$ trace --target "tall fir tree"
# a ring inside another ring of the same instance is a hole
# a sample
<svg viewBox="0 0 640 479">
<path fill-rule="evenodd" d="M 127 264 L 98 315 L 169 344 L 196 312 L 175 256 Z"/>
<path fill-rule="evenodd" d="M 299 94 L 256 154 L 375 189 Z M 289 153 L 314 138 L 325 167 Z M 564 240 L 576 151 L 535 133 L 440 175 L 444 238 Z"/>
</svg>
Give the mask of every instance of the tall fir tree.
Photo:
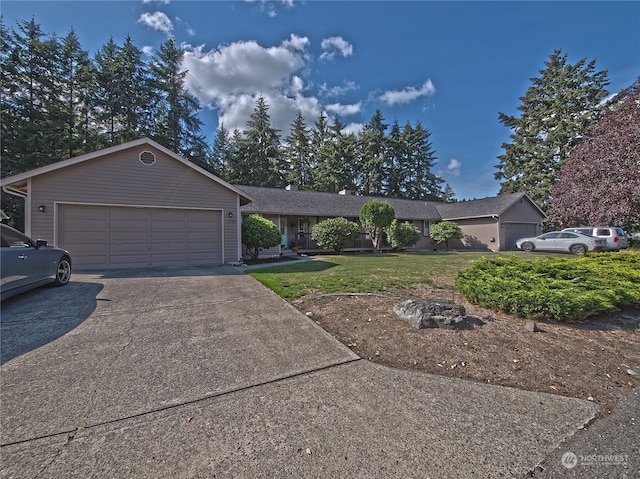
<svg viewBox="0 0 640 479">
<path fill-rule="evenodd" d="M 283 149 L 283 155 L 288 167 L 287 175 L 286 179 L 290 184 L 294 184 L 304 188 L 312 184 L 313 181 L 310 161 L 311 153 L 311 144 L 310 133 L 305 123 L 302 113 L 298 110 L 296 117 L 291 125 L 290 133 L 285 139 L 285 145 Z"/>
<path fill-rule="evenodd" d="M 196 98 L 187 91 L 185 87 L 186 70 L 182 70 L 182 60 L 185 53 L 177 47 L 175 41 L 172 36 L 165 43 L 161 45 L 151 64 L 152 83 L 157 95 L 157 101 L 155 110 L 156 124 L 152 137 L 161 144 L 186 158 L 202 163 L 208 155 L 206 143 L 201 133 L 202 123 L 198 116 L 200 108 Z"/>
<path fill-rule="evenodd" d="M 47 39 L 39 24 L 33 20 L 18 22 L 18 29 L 5 30 L 3 25 L 2 56 L 2 116 L 1 120 L 2 152 L 2 176 L 14 174 L 51 163 L 62 159 L 58 149 L 60 130 L 59 119 L 62 114 L 63 105 L 57 94 L 55 86 L 55 57 L 57 50 L 57 39 Z"/>
<path fill-rule="evenodd" d="M 550 189 L 555 182 L 562 166 L 589 129 L 598 119 L 598 108 L 601 101 L 607 94 L 607 70 L 595 71 L 595 60 L 586 63 L 584 58 L 573 64 L 568 63 L 566 54 L 557 49 L 551 54 L 539 76 L 531 79 L 532 85 L 520 99 L 522 103 L 518 108 L 520 117 L 499 113 L 499 121 L 511 130 L 511 142 L 501 145 L 506 152 L 499 156 L 498 172 L 494 175 L 501 183 L 500 193 L 525 192 L 541 207 L 546 208 L 550 197 Z"/>
<path fill-rule="evenodd" d="M 369 122 L 365 124 L 362 132 L 360 136 L 360 163 L 358 166 L 359 178 L 359 192 L 365 195 L 378 196 L 384 195 L 387 181 L 388 159 L 388 142 L 385 132 L 388 125 L 384 123 L 384 118 L 381 111 L 378 108 Z"/>
<path fill-rule="evenodd" d="M 271 126 L 269 107 L 264 97 L 260 96 L 256 101 L 256 105 L 247 123 L 247 129 L 238 152 L 239 157 L 237 159 L 240 167 L 237 171 L 246 171 L 246 176 L 238 178 L 243 180 L 245 184 L 253 186 L 278 187 L 284 186 L 284 164 L 281 149 L 279 131 Z"/>
<path fill-rule="evenodd" d="M 231 142 L 231 138 L 228 131 L 222 122 L 216 132 L 212 147 L 210 159 L 210 166 L 209 170 L 218 176 L 226 179 L 226 170 L 230 155 L 232 146 Z"/>
<path fill-rule="evenodd" d="M 357 155 L 357 139 L 354 134 L 346 134 L 342 131 L 344 126 L 336 116 L 333 122 L 328 128 L 324 142 L 320 145 L 318 155 L 321 160 L 315 166 L 313 189 L 317 191 L 336 192 L 343 189 L 356 190 L 355 172 L 354 167 Z"/>
<path fill-rule="evenodd" d="M 96 131 L 91 125 L 92 112 L 90 107 L 95 83 L 95 71 L 88 52 L 82 48 L 79 39 L 73 29 L 61 40 L 58 63 L 57 78 L 61 97 L 65 104 L 62 121 L 64 125 L 63 146 L 67 159 L 96 149 Z"/>
<path fill-rule="evenodd" d="M 408 122 L 403 131 L 403 135 L 406 151 L 402 171 L 402 179 L 404 183 L 404 198 L 416 200 L 439 201 L 443 198 L 442 184 L 445 181 L 433 172 L 437 159 L 430 140 L 430 131 L 424 128 L 419 120 L 413 128 Z"/>
</svg>

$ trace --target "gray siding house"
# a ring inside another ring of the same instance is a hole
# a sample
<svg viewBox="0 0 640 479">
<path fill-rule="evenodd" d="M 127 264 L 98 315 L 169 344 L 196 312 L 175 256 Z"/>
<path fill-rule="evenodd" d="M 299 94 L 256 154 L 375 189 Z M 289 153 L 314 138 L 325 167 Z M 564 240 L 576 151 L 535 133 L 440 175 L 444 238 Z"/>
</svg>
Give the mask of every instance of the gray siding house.
<svg viewBox="0 0 640 479">
<path fill-rule="evenodd" d="M 0 180 L 3 191 L 25 198 L 25 232 L 32 237 L 45 239 L 70 251 L 75 268 L 108 268 L 167 265 L 220 264 L 238 261 L 242 254 L 240 207 L 251 200 L 250 196 L 153 141 L 145 138 L 70 159 Z"/>
<path fill-rule="evenodd" d="M 4 191 L 25 198 L 25 232 L 32 237 L 44 239 L 70 251 L 76 269 L 96 269 L 147 266 L 234 263 L 242 257 L 241 216 L 258 213 L 272 220 L 281 229 L 282 245 L 261 253 L 267 257 L 292 252 L 321 252 L 310 236 L 314 225 L 327 218 L 343 217 L 357 222 L 362 205 L 372 198 L 354 195 L 347 191 L 332 193 L 303 191 L 291 186 L 284 189 L 231 185 L 148 138 L 144 138 L 1 179 L 0 184 Z M 457 221 L 465 235 L 453 248 L 494 251 L 515 249 L 516 238 L 539 235 L 544 214 L 526 194 L 520 193 L 449 204 L 378 197 L 393 206 L 398 220 L 412 222 L 423 234 L 414 249 L 432 250 L 438 247 L 428 236 L 430 225 L 443 220 Z M 357 251 L 371 249 L 371 241 L 363 231 L 360 236 L 347 250 Z"/>
<path fill-rule="evenodd" d="M 439 248 L 428 235 L 430 226 L 437 222 L 448 220 L 458 223 L 464 234 L 462 240 L 451 242 L 452 248 L 485 251 L 516 250 L 515 241 L 522 237 L 541 234 L 542 222 L 546 215 L 525 193 L 514 193 L 489 198 L 453 203 L 430 202 L 389 198 L 376 198 L 390 203 L 394 209 L 398 220 L 410 222 L 422 232 L 421 240 L 413 247 L 417 250 L 431 250 Z M 301 252 L 315 252 L 320 250 L 311 237 L 312 226 L 323 220 L 332 217 L 343 217 L 357 222 L 362 206 L 373 197 L 353 195 L 345 190 L 337 194 L 307 191 L 302 191 L 291 185 L 284 189 L 236 185 L 254 199 L 240 208 L 243 215 L 257 213 L 273 221 L 280 229 L 282 236 L 282 245 L 262 252 L 263 257 L 274 256 L 290 250 Z M 372 249 L 371 241 L 363 231 L 358 239 L 345 249 L 354 251 Z"/>
</svg>

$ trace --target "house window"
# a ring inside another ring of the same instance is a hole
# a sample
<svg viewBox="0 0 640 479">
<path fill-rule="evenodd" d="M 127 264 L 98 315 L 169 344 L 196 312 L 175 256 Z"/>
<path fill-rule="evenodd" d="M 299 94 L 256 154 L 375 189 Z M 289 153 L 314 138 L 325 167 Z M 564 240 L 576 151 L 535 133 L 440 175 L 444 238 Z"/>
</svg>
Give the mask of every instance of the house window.
<svg viewBox="0 0 640 479">
<path fill-rule="evenodd" d="M 430 228 L 433 223 L 431 221 L 425 220 L 423 222 L 423 235 L 425 236 L 429 236 L 430 232 Z"/>
<path fill-rule="evenodd" d="M 148 151 L 142 151 L 139 156 L 139 160 L 145 165 L 149 165 L 147 166 L 153 165 L 156 161 L 156 157 L 152 152 Z"/>
</svg>

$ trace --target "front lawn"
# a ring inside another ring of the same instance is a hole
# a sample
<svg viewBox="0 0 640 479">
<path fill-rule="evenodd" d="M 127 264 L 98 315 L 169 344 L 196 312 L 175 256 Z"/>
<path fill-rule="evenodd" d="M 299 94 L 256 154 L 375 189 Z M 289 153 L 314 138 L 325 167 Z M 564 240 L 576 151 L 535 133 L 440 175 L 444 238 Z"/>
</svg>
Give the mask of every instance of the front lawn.
<svg viewBox="0 0 640 479">
<path fill-rule="evenodd" d="M 296 298 L 312 293 L 329 293 L 344 292 L 349 293 L 378 292 L 393 288 L 409 286 L 413 284 L 427 284 L 433 287 L 445 289 L 454 289 L 455 273 L 470 266 L 477 260 L 487 255 L 514 256 L 531 259 L 549 256 L 548 254 L 538 253 L 527 254 L 510 252 L 506 253 L 480 253 L 428 252 L 426 253 L 395 253 L 319 256 L 312 261 L 291 263 L 250 271 L 249 274 L 284 298 Z"/>
<path fill-rule="evenodd" d="M 373 293 L 422 284 L 438 289 L 456 290 L 473 303 L 489 308 L 532 319 L 574 320 L 597 314 L 615 311 L 638 302 L 640 297 L 640 254 L 631 252 L 590 254 L 577 257 L 566 255 L 543 253 L 482 253 L 428 252 L 355 255 L 335 255 L 319 256 L 312 261 L 281 265 L 249 272 L 252 276 L 284 298 L 297 298 L 313 293 Z"/>
</svg>

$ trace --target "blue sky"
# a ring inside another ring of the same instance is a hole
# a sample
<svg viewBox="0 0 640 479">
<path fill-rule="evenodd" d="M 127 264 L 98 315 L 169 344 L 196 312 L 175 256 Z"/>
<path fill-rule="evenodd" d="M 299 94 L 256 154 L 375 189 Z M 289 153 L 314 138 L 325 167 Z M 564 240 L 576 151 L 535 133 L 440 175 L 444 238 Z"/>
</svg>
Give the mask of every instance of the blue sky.
<svg viewBox="0 0 640 479">
<path fill-rule="evenodd" d="M 329 116 L 337 115 L 350 131 L 359 129 L 379 108 L 389 126 L 397 117 L 400 124 L 421 122 L 429 130 L 438 161 L 435 172 L 451 185 L 459 199 L 497 195 L 500 186 L 494 178 L 502 143 L 509 140 L 509 131 L 498 122 L 498 112 L 517 114 L 519 100 L 555 49 L 562 49 L 572 64 L 582 58 L 596 59 L 596 69 L 607 70 L 612 94 L 630 85 L 640 73 L 640 2 L 544 2 L 326 1 L 92 1 L 0 1 L 5 27 L 16 27 L 16 21 L 35 18 L 45 33 L 65 36 L 72 27 L 91 56 L 112 37 L 119 45 L 130 34 L 135 45 L 151 53 L 171 35 L 185 50 L 185 67 L 189 70 L 187 86 L 203 105 L 204 134 L 211 140 L 221 120 L 228 129 L 243 128 L 260 94 L 269 102 L 272 124 L 285 134 L 299 109 L 310 127 L 322 110 Z"/>
</svg>

